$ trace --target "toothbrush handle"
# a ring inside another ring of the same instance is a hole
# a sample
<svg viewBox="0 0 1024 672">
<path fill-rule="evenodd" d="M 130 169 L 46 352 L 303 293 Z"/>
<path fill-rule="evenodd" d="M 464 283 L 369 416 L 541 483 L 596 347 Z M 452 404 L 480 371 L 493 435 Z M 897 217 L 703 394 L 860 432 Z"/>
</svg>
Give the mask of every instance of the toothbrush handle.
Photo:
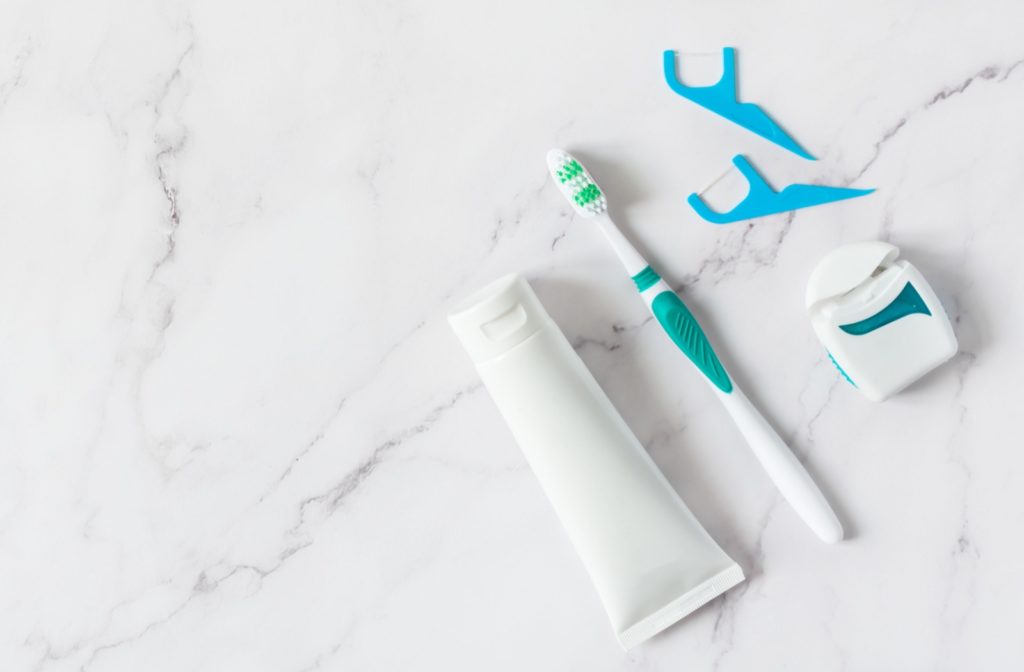
<svg viewBox="0 0 1024 672">
<path fill-rule="evenodd" d="M 699 324 L 679 297 L 659 278 L 649 287 L 650 291 L 641 290 L 649 302 L 651 311 L 671 339 L 701 372 L 716 392 L 755 455 L 778 489 L 809 527 L 825 542 L 832 543 L 842 540 L 843 531 L 840 523 L 823 495 L 799 461 L 784 442 L 731 379 L 717 357 Z"/>
<path fill-rule="evenodd" d="M 780 437 L 739 388 L 734 388 L 730 394 L 718 392 L 719 397 L 756 457 L 783 496 L 809 527 L 826 543 L 836 543 L 844 537 L 841 524 L 825 498 L 804 467 Z"/>
</svg>

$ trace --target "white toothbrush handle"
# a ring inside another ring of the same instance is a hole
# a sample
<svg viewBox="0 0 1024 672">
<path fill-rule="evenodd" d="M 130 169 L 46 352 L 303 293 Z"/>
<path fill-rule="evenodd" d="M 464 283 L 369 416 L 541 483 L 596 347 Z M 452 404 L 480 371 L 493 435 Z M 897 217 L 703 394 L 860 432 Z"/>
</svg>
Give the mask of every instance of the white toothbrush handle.
<svg viewBox="0 0 1024 672">
<path fill-rule="evenodd" d="M 656 319 L 671 339 L 696 367 L 719 397 L 759 461 L 782 494 L 811 529 L 826 543 L 838 542 L 843 536 L 842 527 L 823 495 L 804 468 L 787 446 L 736 385 L 719 360 L 698 322 L 676 293 L 649 268 L 633 277 L 634 281 Z"/>
<path fill-rule="evenodd" d="M 826 543 L 835 543 L 843 538 L 842 526 L 826 499 L 798 459 L 732 380 L 719 361 L 699 324 L 668 284 L 658 276 L 620 231 L 605 212 L 596 218 L 596 222 L 629 273 L 652 313 L 669 336 L 698 369 L 719 397 L 757 458 L 780 492 L 809 527 Z"/>
<path fill-rule="evenodd" d="M 715 391 L 753 452 L 780 492 L 807 525 L 826 543 L 834 543 L 843 539 L 843 527 L 822 493 L 799 460 L 739 388 L 734 386 L 730 393 L 724 393 L 716 388 Z"/>
</svg>

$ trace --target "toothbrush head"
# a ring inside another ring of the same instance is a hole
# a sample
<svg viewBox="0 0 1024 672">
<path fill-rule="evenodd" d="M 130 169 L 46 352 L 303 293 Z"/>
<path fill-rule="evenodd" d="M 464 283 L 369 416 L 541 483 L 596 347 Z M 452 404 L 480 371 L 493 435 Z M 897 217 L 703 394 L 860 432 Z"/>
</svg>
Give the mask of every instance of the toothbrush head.
<svg viewBox="0 0 1024 672">
<path fill-rule="evenodd" d="M 551 149 L 547 155 L 548 167 L 556 184 L 579 215 L 587 219 L 607 212 L 607 201 L 596 183 L 579 161 L 563 150 L 557 149 Z"/>
</svg>

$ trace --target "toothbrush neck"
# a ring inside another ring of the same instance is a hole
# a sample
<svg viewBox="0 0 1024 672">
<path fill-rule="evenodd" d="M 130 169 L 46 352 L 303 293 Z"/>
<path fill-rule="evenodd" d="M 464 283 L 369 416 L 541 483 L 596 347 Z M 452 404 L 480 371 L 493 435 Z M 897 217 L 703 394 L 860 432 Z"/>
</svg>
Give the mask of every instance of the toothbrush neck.
<svg viewBox="0 0 1024 672">
<path fill-rule="evenodd" d="M 630 276 L 636 275 L 648 267 L 648 263 L 637 251 L 616 226 L 607 213 L 597 216 L 597 224 L 617 255 Z"/>
</svg>

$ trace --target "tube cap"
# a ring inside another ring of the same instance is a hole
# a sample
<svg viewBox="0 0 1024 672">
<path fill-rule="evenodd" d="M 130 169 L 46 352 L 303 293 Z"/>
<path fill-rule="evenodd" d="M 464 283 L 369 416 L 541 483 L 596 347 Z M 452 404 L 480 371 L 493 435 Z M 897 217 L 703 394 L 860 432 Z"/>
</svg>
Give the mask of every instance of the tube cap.
<svg viewBox="0 0 1024 672">
<path fill-rule="evenodd" d="M 461 308 L 447 316 L 450 324 L 466 350 L 475 363 L 483 363 L 508 351 L 542 329 L 553 327 L 554 323 L 526 280 L 517 274 L 509 274 L 489 284 L 466 299 Z"/>
</svg>

